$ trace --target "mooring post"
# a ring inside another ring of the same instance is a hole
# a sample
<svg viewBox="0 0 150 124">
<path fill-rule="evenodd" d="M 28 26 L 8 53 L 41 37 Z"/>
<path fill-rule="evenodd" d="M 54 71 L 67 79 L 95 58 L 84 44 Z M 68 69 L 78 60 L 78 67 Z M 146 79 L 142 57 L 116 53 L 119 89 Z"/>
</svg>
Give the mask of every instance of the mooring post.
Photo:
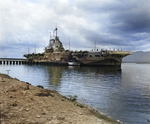
<svg viewBox="0 0 150 124">
<path fill-rule="evenodd" d="M 9 71 L 11 70 L 6 70 L 8 75 L 9 75 Z"/>
<path fill-rule="evenodd" d="M 15 65 L 15 61 L 13 61 L 13 65 Z"/>
</svg>

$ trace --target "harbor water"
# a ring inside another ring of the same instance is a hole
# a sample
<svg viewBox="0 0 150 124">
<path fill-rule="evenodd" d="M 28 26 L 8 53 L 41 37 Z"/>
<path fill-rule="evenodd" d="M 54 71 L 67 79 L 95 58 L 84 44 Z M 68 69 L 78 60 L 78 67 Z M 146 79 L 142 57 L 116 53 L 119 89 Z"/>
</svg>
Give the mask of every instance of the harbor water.
<svg viewBox="0 0 150 124">
<path fill-rule="evenodd" d="M 93 107 L 99 111 L 114 119 L 119 120 L 125 124 L 150 124 L 150 75 L 150 64 L 123 63 L 122 66 L 122 71 L 118 71 L 107 68 L 93 67 L 68 66 L 57 66 L 35 65 L 0 65 L 0 73 L 8 74 L 12 77 L 17 78 L 22 81 L 30 83 L 35 86 L 40 85 L 44 86 L 44 88 L 58 91 L 61 94 L 65 96 L 72 95 L 72 96 L 76 95 L 78 97 L 77 100 L 78 101 Z"/>
</svg>

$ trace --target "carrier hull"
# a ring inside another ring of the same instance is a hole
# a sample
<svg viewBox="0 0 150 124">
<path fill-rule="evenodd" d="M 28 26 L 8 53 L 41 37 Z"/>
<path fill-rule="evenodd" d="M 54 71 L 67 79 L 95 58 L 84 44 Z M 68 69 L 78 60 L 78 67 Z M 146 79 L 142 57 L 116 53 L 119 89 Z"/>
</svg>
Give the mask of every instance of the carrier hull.
<svg viewBox="0 0 150 124">
<path fill-rule="evenodd" d="M 87 65 L 102 66 L 121 66 L 122 61 L 123 57 L 127 56 L 128 55 L 132 54 L 131 52 L 119 51 L 114 51 L 100 50 L 102 51 L 90 52 L 78 52 L 71 54 L 73 55 L 73 59 L 74 57 L 79 63 L 80 61 L 81 65 Z"/>
</svg>

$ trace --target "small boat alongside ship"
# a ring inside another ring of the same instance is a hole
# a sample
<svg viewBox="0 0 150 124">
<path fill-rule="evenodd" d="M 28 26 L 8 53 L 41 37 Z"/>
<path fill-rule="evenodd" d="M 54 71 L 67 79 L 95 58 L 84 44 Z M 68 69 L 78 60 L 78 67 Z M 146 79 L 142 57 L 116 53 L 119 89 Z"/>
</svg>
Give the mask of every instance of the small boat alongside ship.
<svg viewBox="0 0 150 124">
<path fill-rule="evenodd" d="M 57 28 L 53 31 L 56 32 L 56 36 L 52 39 L 50 37 L 49 44 L 46 48 L 45 46 L 45 52 L 41 54 L 27 54 L 23 56 L 27 58 L 27 62 L 45 64 L 49 64 L 49 65 L 53 64 L 60 65 L 68 65 L 73 66 L 78 65 L 83 66 L 81 65 L 96 66 L 102 66 L 113 67 L 117 66 L 117 67 L 121 68 L 122 58 L 133 53 L 125 51 L 119 50 L 102 50 L 104 49 L 93 51 L 75 51 L 65 50 L 62 44 L 62 43 L 57 35 Z"/>
<path fill-rule="evenodd" d="M 68 65 L 71 66 L 80 66 L 80 63 L 78 62 L 68 62 Z"/>
</svg>

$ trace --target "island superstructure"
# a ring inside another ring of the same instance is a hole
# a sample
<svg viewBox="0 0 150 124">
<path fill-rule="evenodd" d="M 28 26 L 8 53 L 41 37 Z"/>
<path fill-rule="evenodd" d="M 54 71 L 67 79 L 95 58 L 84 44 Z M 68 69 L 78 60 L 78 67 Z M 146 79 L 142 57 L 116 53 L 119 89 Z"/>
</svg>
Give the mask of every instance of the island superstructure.
<svg viewBox="0 0 150 124">
<path fill-rule="evenodd" d="M 57 35 L 57 29 L 58 30 L 57 28 L 53 31 L 56 32 L 56 34 L 52 40 L 50 36 L 49 44 L 45 49 L 44 53 L 40 54 L 27 54 L 23 56 L 26 57 L 28 62 L 37 63 L 51 64 L 64 65 L 68 65 L 68 63 L 72 63 L 72 65 L 79 65 L 104 66 L 112 66 L 110 67 L 116 66 L 121 67 L 122 60 L 122 58 L 133 53 L 125 51 L 119 50 L 104 50 L 104 49 L 92 51 L 75 51 L 65 50 L 62 44 L 62 43 Z M 73 63 L 77 63 L 78 64 L 73 64 Z"/>
</svg>

